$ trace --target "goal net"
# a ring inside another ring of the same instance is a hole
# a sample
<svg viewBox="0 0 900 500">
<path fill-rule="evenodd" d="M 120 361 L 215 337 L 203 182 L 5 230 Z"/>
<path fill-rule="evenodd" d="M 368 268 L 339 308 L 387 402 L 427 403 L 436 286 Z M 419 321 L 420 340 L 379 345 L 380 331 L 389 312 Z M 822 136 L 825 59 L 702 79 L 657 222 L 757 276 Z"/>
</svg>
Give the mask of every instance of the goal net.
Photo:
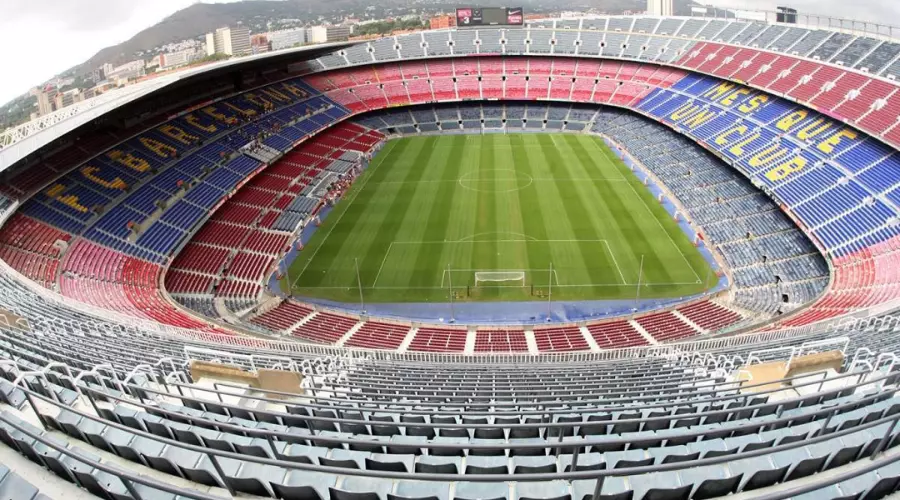
<svg viewBox="0 0 900 500">
<path fill-rule="evenodd" d="M 514 287 L 519 284 L 515 282 L 521 282 L 520 286 L 525 286 L 525 277 L 526 273 L 523 271 L 505 271 L 501 272 L 497 271 L 491 272 L 475 272 L 475 287 L 494 284 L 507 283 L 513 284 Z"/>
</svg>

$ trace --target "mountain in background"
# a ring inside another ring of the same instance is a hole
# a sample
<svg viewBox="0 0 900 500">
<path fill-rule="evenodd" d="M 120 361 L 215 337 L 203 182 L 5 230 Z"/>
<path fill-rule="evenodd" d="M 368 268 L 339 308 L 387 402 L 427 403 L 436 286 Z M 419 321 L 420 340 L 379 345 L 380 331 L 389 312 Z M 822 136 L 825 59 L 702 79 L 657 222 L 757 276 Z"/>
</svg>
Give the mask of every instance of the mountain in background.
<svg viewBox="0 0 900 500">
<path fill-rule="evenodd" d="M 476 5 L 484 7 L 524 7 L 527 12 L 602 12 L 612 14 L 643 11 L 646 7 L 646 0 L 462 0 L 451 2 L 444 0 L 308 0 L 246 0 L 241 2 L 208 4 L 198 3 L 174 13 L 155 25 L 140 32 L 127 41 L 101 50 L 85 62 L 62 73 L 66 76 L 82 77 L 106 63 L 117 65 L 142 57 L 146 59 L 151 50 L 166 44 L 199 37 L 221 27 L 241 24 L 250 28 L 251 32 L 266 32 L 270 26 L 283 24 L 286 19 L 297 25 L 316 25 L 326 21 L 336 23 L 348 18 L 369 19 L 381 19 L 411 14 L 427 16 L 441 12 L 452 12 L 457 6 Z M 0 107 L 0 130 L 26 121 L 36 105 L 34 97 L 23 95 Z M 692 0 L 675 0 L 675 15 L 691 16 Z"/>
<path fill-rule="evenodd" d="M 255 0 L 241 2 L 208 4 L 198 3 L 175 13 L 153 26 L 142 31 L 123 43 L 103 49 L 84 63 L 74 68 L 75 75 L 83 75 L 106 63 L 117 65 L 134 59 L 137 54 L 165 44 L 195 38 L 224 26 L 242 24 L 255 32 L 267 31 L 268 23 L 289 19 L 298 20 L 308 24 L 318 24 L 324 21 L 339 22 L 346 18 L 375 19 L 412 14 L 428 14 L 440 12 L 451 12 L 457 7 L 468 3 L 486 7 L 495 6 L 523 6 L 527 12 L 576 11 L 592 9 L 601 9 L 610 13 L 645 10 L 647 0 L 487 0 L 448 2 L 444 0 L 401 0 L 372 2 L 368 0 Z M 690 15 L 690 0 L 676 0 L 676 10 L 679 15 Z"/>
</svg>

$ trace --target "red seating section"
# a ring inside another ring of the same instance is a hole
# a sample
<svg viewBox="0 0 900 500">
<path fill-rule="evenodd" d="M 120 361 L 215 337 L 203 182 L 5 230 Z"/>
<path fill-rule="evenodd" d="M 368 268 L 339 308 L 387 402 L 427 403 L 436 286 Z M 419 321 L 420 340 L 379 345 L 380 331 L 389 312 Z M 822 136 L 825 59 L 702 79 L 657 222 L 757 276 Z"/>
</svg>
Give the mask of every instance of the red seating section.
<svg viewBox="0 0 900 500">
<path fill-rule="evenodd" d="M 289 300 L 283 302 L 276 307 L 252 319 L 251 323 L 257 324 L 278 332 L 286 332 L 293 326 L 312 313 L 314 311 L 307 306 Z"/>
<path fill-rule="evenodd" d="M 400 346 L 408 333 L 410 329 L 409 325 L 382 323 L 368 321 L 361 328 L 350 337 L 344 346 L 351 347 L 379 349 L 395 349 Z"/>
<path fill-rule="evenodd" d="M 578 327 L 561 327 L 557 328 L 537 328 L 533 331 L 538 350 L 541 352 L 558 351 L 582 351 L 588 349 L 588 345 Z"/>
<path fill-rule="evenodd" d="M 636 319 L 638 324 L 659 342 L 665 342 L 677 340 L 698 335 L 698 332 L 671 312 L 666 311 L 640 317 Z"/>
<path fill-rule="evenodd" d="M 528 348 L 524 331 L 520 329 L 516 330 L 498 330 L 480 329 L 476 331 L 475 344 L 474 348 L 475 352 L 521 352 L 528 351 Z"/>
<path fill-rule="evenodd" d="M 600 349 L 607 349 L 638 346 L 648 344 L 647 340 L 625 320 L 620 320 L 590 325 L 586 327 Z"/>
<path fill-rule="evenodd" d="M 295 329 L 292 333 L 295 337 L 325 343 L 333 343 L 337 341 L 353 327 L 358 321 L 355 319 L 328 313 L 317 313 L 304 324 Z"/>
<path fill-rule="evenodd" d="M 134 316 L 184 328 L 212 331 L 219 331 L 179 310 L 164 298 L 157 285 L 161 272 L 159 266 L 84 240 L 78 240 L 68 251 L 63 260 L 60 281 L 60 290 L 62 294 L 88 304 Z"/>
<path fill-rule="evenodd" d="M 336 70 L 310 79 L 311 84 L 355 112 L 380 109 L 391 106 L 455 99 L 503 99 L 532 100 L 552 98 L 557 99 L 569 99 L 623 105 L 631 104 L 659 86 L 668 87 L 686 74 L 681 70 L 649 64 L 542 57 L 525 58 L 491 56 L 463 61 L 425 61 L 373 66 L 375 74 L 363 79 L 359 77 L 359 69 Z"/>
<path fill-rule="evenodd" d="M 832 285 L 828 292 L 810 307 L 770 328 L 778 328 L 800 326 L 842 315 L 854 309 L 862 309 L 882 304 L 900 298 L 900 237 L 895 237 L 886 241 L 834 260 L 834 275 Z"/>
<path fill-rule="evenodd" d="M 44 286 L 49 288 L 55 283 L 60 252 L 59 247 L 54 245 L 58 241 L 67 242 L 71 241 L 71 235 L 44 223 L 20 214 L 14 214 L 6 223 L 0 233 L 0 257 L 14 269 L 26 277 L 39 283 Z"/>
<path fill-rule="evenodd" d="M 734 324 L 741 320 L 741 316 L 733 311 L 712 302 L 705 301 L 678 308 L 678 312 L 682 314 L 694 323 L 706 330 L 714 331 Z"/>
<path fill-rule="evenodd" d="M 409 347 L 409 351 L 440 352 L 464 352 L 467 334 L 467 330 L 461 329 L 423 328 L 419 328 Z"/>
</svg>

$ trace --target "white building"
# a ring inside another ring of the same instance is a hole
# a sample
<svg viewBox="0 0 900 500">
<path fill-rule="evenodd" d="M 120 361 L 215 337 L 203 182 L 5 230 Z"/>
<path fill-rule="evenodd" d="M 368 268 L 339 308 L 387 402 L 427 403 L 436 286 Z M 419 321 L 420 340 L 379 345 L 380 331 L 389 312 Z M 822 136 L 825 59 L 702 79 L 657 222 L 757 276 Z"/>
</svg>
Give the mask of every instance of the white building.
<svg viewBox="0 0 900 500">
<path fill-rule="evenodd" d="M 269 32 L 268 37 L 272 50 L 278 50 L 292 47 L 298 44 L 304 44 L 309 42 L 307 30 L 304 28 L 291 29 Z"/>
<path fill-rule="evenodd" d="M 234 55 L 245 55 L 251 53 L 250 33 L 248 28 L 242 27 L 226 27 L 217 29 L 214 33 L 208 33 L 206 36 L 206 51 L 207 55 L 219 54 Z"/>
<path fill-rule="evenodd" d="M 186 65 L 197 59 L 203 54 L 195 49 L 191 48 L 174 52 L 161 54 L 160 55 L 159 67 L 162 69 L 168 69 Z"/>
<path fill-rule="evenodd" d="M 647 13 L 651 15 L 660 16 L 670 16 L 674 15 L 674 11 L 673 0 L 647 0 Z"/>
<path fill-rule="evenodd" d="M 309 41 L 313 43 L 323 43 L 347 40 L 351 34 L 351 30 L 349 26 L 317 26 L 309 29 Z"/>
<path fill-rule="evenodd" d="M 144 59 L 138 59 L 116 67 L 106 74 L 106 80 L 119 81 L 127 80 L 139 77 L 145 74 L 144 70 L 146 65 Z"/>
<path fill-rule="evenodd" d="M 214 33 L 207 33 L 205 36 L 205 45 L 206 55 L 211 56 L 215 54 L 215 37 Z"/>
</svg>

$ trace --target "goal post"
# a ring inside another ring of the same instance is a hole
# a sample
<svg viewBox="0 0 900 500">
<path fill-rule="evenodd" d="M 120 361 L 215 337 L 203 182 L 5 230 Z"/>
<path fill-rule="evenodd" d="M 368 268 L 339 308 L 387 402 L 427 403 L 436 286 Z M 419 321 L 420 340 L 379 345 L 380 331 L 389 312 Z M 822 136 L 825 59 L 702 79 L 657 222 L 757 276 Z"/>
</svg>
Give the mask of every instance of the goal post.
<svg viewBox="0 0 900 500">
<path fill-rule="evenodd" d="M 474 273 L 475 283 L 475 287 L 483 286 L 498 285 L 508 283 L 512 286 L 526 286 L 525 279 L 526 275 L 525 271 L 478 271 Z"/>
</svg>

